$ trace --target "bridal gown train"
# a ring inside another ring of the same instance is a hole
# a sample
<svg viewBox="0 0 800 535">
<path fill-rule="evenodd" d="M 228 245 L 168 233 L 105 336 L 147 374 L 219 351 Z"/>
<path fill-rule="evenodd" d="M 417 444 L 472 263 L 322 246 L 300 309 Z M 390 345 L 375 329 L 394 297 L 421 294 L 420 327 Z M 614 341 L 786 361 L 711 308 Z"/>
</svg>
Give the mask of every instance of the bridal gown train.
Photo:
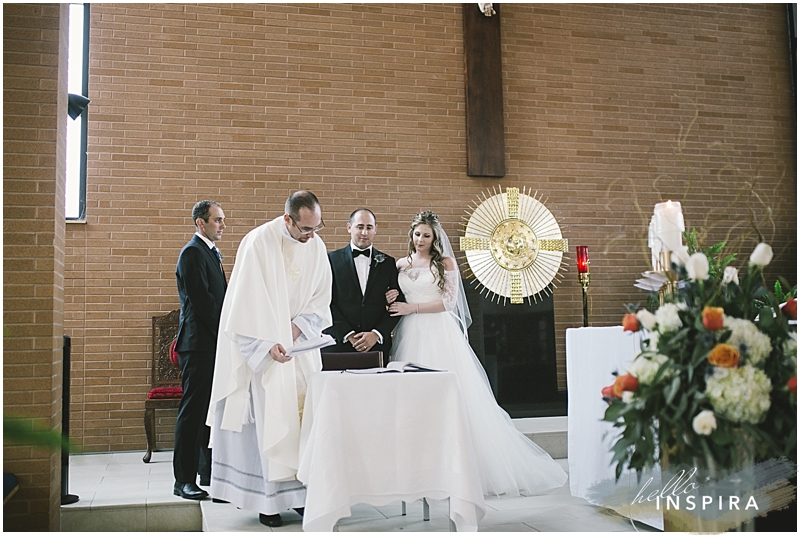
<svg viewBox="0 0 800 535">
<path fill-rule="evenodd" d="M 485 371 L 462 333 L 455 315 L 449 312 L 412 314 L 402 317 L 394 332 L 393 360 L 416 362 L 434 368 L 456 372 L 463 395 L 482 482 L 483 494 L 512 496 L 540 494 L 563 486 L 567 479 L 566 473 L 547 453 L 517 430 L 509 416 L 495 401 Z M 427 267 L 401 270 L 398 280 L 407 302 L 412 304 L 429 302 L 443 298 L 432 272 Z M 458 277 L 456 272 L 446 272 L 446 295 L 457 291 Z"/>
</svg>

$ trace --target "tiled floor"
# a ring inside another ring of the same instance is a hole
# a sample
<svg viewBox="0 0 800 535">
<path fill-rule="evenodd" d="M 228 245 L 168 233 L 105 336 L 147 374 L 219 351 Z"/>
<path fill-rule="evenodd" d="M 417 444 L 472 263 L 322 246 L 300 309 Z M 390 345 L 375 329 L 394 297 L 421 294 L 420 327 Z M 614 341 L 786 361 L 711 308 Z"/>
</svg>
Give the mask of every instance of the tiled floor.
<svg viewBox="0 0 800 535">
<path fill-rule="evenodd" d="M 173 496 L 172 451 L 155 452 L 149 465 L 142 462 L 143 452 L 79 455 L 71 457 L 69 473 L 69 493 L 80 496 L 78 503 L 62 506 L 62 531 L 219 531 L 228 532 L 251 531 L 302 531 L 301 518 L 294 512 L 285 513 L 283 527 L 271 529 L 260 524 L 255 513 L 239 510 L 234 505 L 213 503 L 209 500 L 198 503 Z M 599 532 L 622 531 L 657 531 L 645 525 L 631 522 L 609 510 L 591 505 L 570 495 L 568 483 L 555 494 L 535 497 L 511 498 L 486 498 L 487 511 L 479 527 L 479 531 L 582 531 Z M 448 531 L 447 504 L 443 502 L 431 505 L 431 521 L 422 521 L 422 502 L 408 503 L 407 516 L 401 516 L 401 506 L 399 502 L 381 507 L 360 504 L 352 508 L 352 516 L 339 520 L 338 531 L 382 532 L 387 531 Z M 567 459 L 559 459 L 560 464 L 567 470 Z"/>
</svg>

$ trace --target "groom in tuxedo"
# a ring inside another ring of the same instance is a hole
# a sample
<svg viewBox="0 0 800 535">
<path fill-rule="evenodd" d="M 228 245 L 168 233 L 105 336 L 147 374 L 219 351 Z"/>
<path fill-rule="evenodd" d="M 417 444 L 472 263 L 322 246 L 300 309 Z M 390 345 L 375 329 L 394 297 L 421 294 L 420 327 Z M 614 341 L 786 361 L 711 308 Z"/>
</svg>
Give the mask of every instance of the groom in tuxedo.
<svg viewBox="0 0 800 535">
<path fill-rule="evenodd" d="M 334 325 L 324 331 L 336 340 L 337 344 L 322 350 L 328 352 L 383 351 L 384 366 L 388 361 L 391 347 L 391 333 L 400 317 L 392 317 L 387 310 L 385 292 L 389 289 L 399 289 L 395 259 L 373 247 L 373 242 L 377 229 L 375 214 L 366 208 L 359 208 L 350 215 L 347 229 L 351 236 L 351 242 L 346 247 L 328 253 L 333 275 L 331 310 Z"/>
</svg>

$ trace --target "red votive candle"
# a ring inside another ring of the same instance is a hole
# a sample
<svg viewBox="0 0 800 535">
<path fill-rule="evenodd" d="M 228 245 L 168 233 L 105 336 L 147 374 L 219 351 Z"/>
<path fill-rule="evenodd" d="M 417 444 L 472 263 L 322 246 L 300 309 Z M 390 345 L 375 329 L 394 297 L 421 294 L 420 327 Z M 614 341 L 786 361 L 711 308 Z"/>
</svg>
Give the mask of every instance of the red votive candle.
<svg viewBox="0 0 800 535">
<path fill-rule="evenodd" d="M 588 246 L 576 246 L 577 264 L 579 274 L 589 273 Z"/>
</svg>

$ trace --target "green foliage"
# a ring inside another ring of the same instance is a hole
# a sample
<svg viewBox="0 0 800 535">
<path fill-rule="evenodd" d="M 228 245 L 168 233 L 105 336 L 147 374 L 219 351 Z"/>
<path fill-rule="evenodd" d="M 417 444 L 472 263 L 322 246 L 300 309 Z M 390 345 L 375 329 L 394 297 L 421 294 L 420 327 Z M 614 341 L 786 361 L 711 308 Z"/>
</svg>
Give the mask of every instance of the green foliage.
<svg viewBox="0 0 800 535">
<path fill-rule="evenodd" d="M 28 418 L 10 417 L 4 416 L 3 435 L 4 441 L 20 445 L 25 445 L 48 448 L 56 450 L 65 450 L 69 452 L 77 452 L 77 447 L 63 437 L 62 433 L 54 429 L 48 427 L 39 421 Z"/>
</svg>

